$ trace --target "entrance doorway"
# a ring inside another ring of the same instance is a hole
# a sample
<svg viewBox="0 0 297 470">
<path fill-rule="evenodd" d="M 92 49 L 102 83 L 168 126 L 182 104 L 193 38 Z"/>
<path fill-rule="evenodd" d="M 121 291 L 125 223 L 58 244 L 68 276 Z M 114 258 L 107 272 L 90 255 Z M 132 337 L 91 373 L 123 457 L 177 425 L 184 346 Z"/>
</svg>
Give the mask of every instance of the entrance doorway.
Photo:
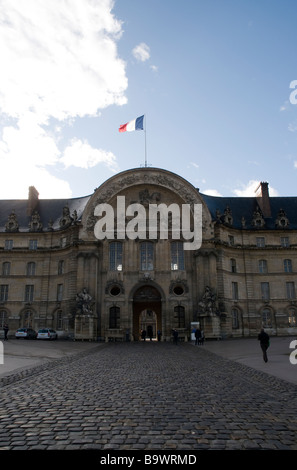
<svg viewBox="0 0 297 470">
<path fill-rule="evenodd" d="M 140 332 L 144 331 L 146 332 L 146 336 L 148 339 L 155 340 L 157 337 L 157 316 L 155 312 L 149 309 L 145 309 L 139 314 Z"/>
<path fill-rule="evenodd" d="M 153 286 L 146 285 L 137 289 L 133 298 L 133 336 L 135 341 L 141 340 L 141 334 L 142 330 L 146 330 L 146 338 L 150 338 L 150 331 L 152 339 L 157 339 L 157 330 L 161 330 L 162 321 L 161 310 L 161 293 Z"/>
</svg>

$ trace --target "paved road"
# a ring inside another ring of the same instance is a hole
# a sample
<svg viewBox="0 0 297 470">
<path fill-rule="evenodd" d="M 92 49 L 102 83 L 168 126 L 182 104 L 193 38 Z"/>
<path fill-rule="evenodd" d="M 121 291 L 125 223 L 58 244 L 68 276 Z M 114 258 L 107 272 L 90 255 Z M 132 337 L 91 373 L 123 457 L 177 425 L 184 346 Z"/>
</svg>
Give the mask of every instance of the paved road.
<svg viewBox="0 0 297 470">
<path fill-rule="evenodd" d="M 83 449 L 114 450 L 168 450 L 172 451 L 210 449 L 297 449 L 297 402 L 296 385 L 217 354 L 209 349 L 217 346 L 197 347 L 190 344 L 147 343 L 111 343 L 86 346 L 75 354 L 66 354 L 61 358 L 53 358 L 47 362 L 41 361 L 36 367 L 3 376 L 0 381 L 1 389 L 0 414 L 0 449 L 52 449 L 79 450 Z"/>
</svg>

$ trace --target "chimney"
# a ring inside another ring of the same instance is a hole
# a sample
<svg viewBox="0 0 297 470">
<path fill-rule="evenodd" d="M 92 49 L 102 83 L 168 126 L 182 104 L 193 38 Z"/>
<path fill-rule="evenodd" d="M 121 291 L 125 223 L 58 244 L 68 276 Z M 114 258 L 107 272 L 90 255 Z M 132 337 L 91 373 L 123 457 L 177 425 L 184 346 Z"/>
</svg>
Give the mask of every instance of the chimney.
<svg viewBox="0 0 297 470">
<path fill-rule="evenodd" d="M 28 201 L 27 208 L 27 216 L 32 216 L 32 215 L 38 204 L 38 200 L 39 194 L 35 187 L 34 186 L 30 186 L 29 189 Z"/>
<path fill-rule="evenodd" d="M 270 218 L 271 216 L 271 212 L 269 194 L 268 183 L 266 182 L 260 182 L 259 186 L 258 187 L 255 191 L 258 204 L 262 212 L 264 218 Z"/>
</svg>

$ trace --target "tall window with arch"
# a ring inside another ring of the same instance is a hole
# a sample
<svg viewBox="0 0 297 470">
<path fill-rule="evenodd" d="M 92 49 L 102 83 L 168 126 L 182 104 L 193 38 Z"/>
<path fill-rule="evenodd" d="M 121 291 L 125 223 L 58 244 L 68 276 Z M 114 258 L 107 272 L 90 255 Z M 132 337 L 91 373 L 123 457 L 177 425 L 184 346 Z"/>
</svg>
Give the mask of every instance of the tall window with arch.
<svg viewBox="0 0 297 470">
<path fill-rule="evenodd" d="M 142 242 L 140 245 L 140 270 L 145 271 L 149 271 L 154 269 L 154 244 L 151 242 Z"/>
<path fill-rule="evenodd" d="M 264 308 L 262 311 L 262 326 L 265 328 L 271 328 L 272 326 L 272 313 L 270 308 Z"/>
<path fill-rule="evenodd" d="M 9 276 L 10 274 L 11 267 L 11 263 L 9 262 L 3 262 L 2 267 L 2 275 L 5 276 Z"/>
<path fill-rule="evenodd" d="M 116 306 L 112 306 L 109 310 L 109 328 L 112 329 L 118 329 L 120 326 L 120 308 Z"/>
<path fill-rule="evenodd" d="M 110 243 L 109 248 L 109 270 L 114 271 L 122 271 L 123 267 L 122 261 L 123 255 L 123 244 L 120 242 L 115 241 Z"/>
<path fill-rule="evenodd" d="M 177 328 L 185 328 L 185 307 L 181 306 L 182 305 L 178 305 L 174 307 L 174 316 L 175 324 Z"/>
<path fill-rule="evenodd" d="M 171 270 L 184 270 L 184 255 L 183 242 L 179 241 L 174 241 L 176 242 L 171 242 Z"/>
<path fill-rule="evenodd" d="M 294 308 L 290 308 L 288 312 L 288 326 L 291 327 L 296 327 L 297 325 L 297 310 Z"/>
</svg>

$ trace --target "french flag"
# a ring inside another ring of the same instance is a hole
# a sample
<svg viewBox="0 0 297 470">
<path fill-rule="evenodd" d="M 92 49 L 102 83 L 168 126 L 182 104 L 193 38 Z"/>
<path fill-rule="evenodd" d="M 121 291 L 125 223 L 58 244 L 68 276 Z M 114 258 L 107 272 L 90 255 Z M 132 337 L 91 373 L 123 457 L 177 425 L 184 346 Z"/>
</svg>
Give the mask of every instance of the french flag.
<svg viewBox="0 0 297 470">
<path fill-rule="evenodd" d="M 127 132 L 138 130 L 142 130 L 144 129 L 143 125 L 144 119 L 144 115 L 141 116 L 127 123 L 120 126 L 119 128 L 119 132 L 124 132 L 129 131 Z"/>
</svg>

